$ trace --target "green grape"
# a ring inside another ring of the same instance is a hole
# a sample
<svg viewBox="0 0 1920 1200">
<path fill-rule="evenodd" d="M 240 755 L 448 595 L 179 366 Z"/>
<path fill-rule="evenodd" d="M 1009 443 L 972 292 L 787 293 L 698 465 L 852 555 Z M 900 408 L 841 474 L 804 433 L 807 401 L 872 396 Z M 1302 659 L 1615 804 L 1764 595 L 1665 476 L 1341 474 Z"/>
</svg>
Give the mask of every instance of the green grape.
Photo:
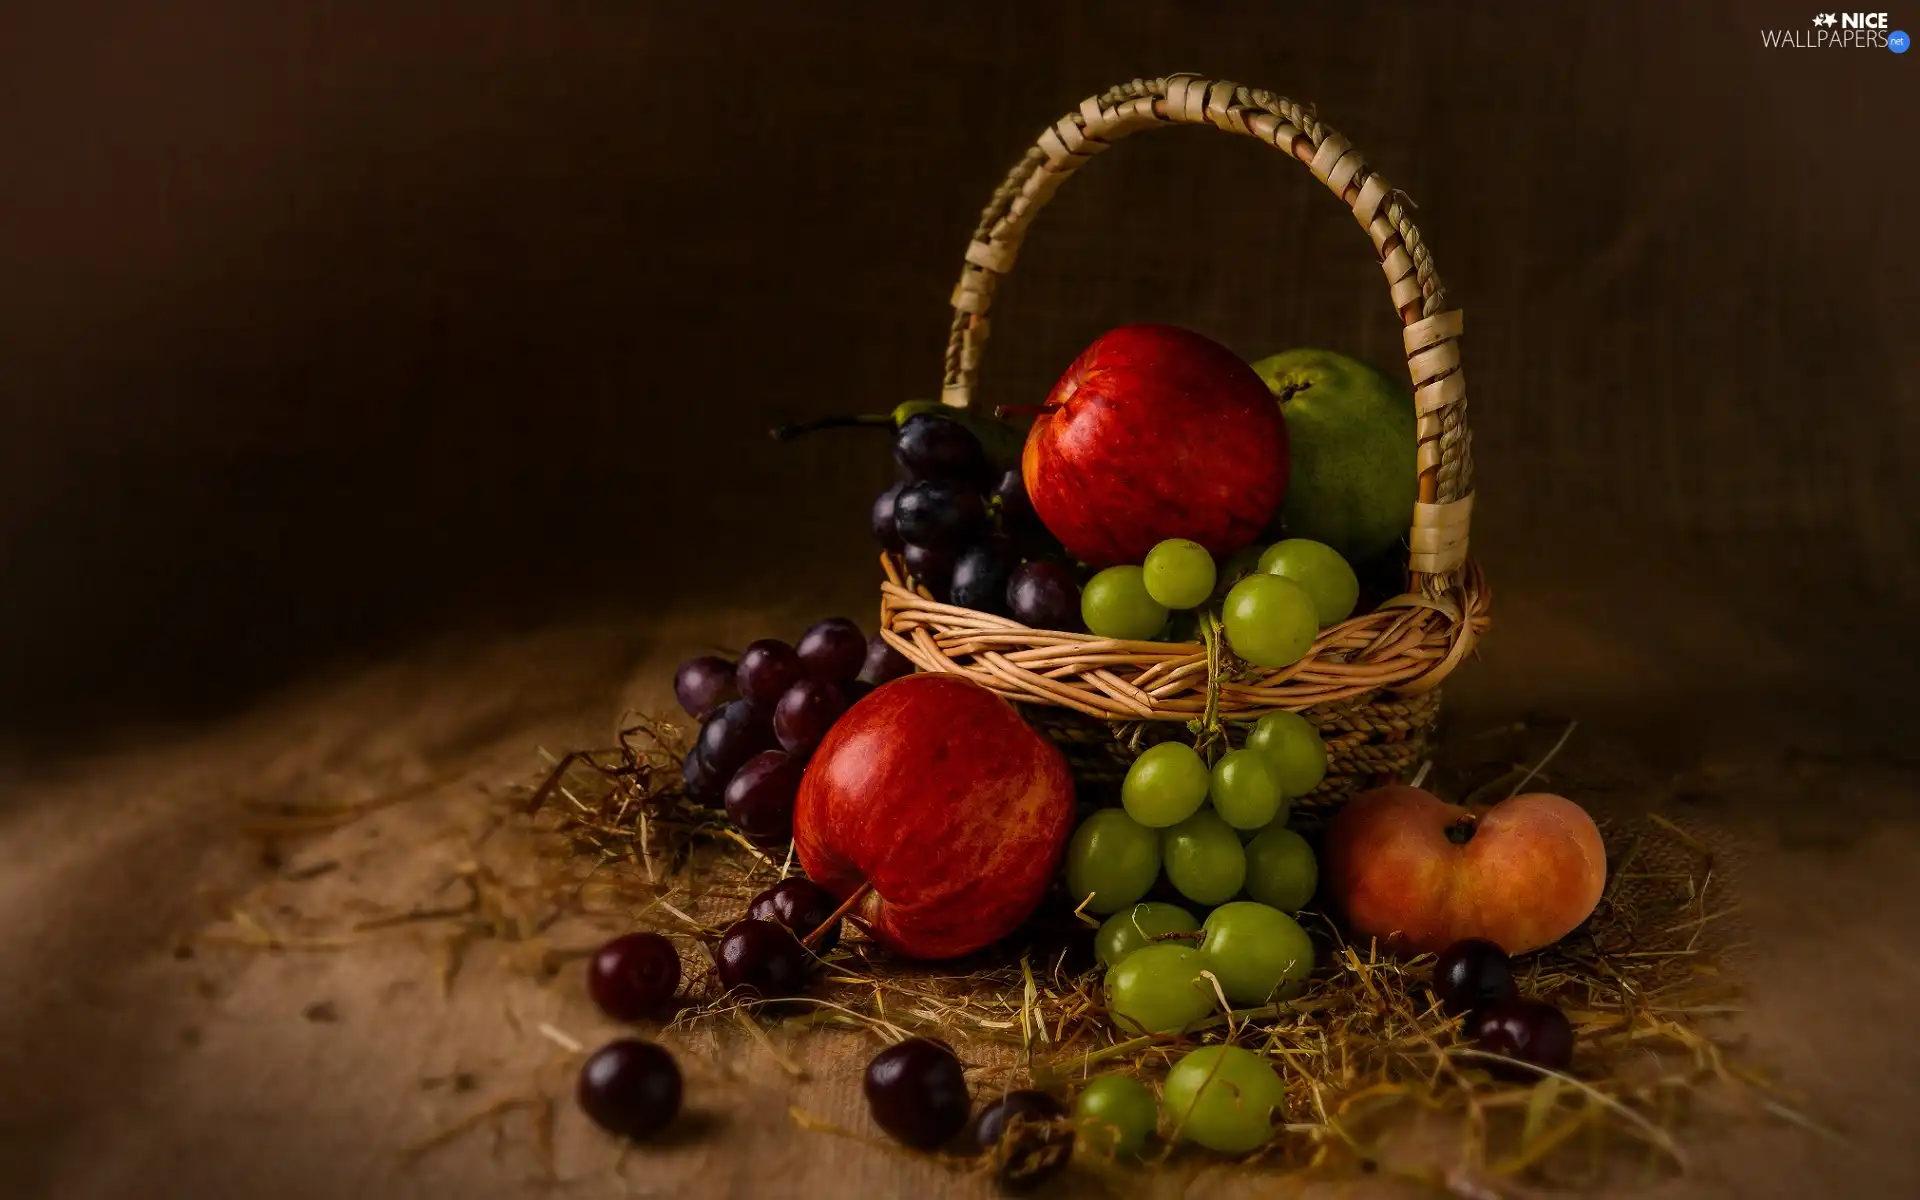
<svg viewBox="0 0 1920 1200">
<path fill-rule="evenodd" d="M 1309 721 L 1298 713 L 1282 711 L 1265 715 L 1258 720 L 1246 738 L 1246 746 L 1262 751 L 1278 769 L 1283 793 L 1290 799 L 1305 795 L 1319 785 L 1327 771 L 1327 751 L 1321 736 Z"/>
<path fill-rule="evenodd" d="M 1162 859 L 1167 879 L 1185 897 L 1201 905 L 1215 905 L 1230 899 L 1241 890 L 1246 870 L 1245 852 L 1235 831 L 1214 811 L 1203 808 L 1179 824 L 1162 831 Z"/>
<path fill-rule="evenodd" d="M 1260 570 L 1259 561 L 1266 547 L 1252 546 L 1236 552 L 1224 560 L 1217 571 L 1215 586 L 1210 599 L 1216 602 L 1222 601 L 1233 585 L 1243 578 Z"/>
<path fill-rule="evenodd" d="M 1200 976 L 1204 966 L 1198 949 L 1174 943 L 1161 943 L 1139 948 L 1106 972 L 1105 981 L 1109 1012 L 1121 1028 L 1131 1034 L 1177 1032 L 1215 1012 L 1216 998 L 1210 983 Z"/>
<path fill-rule="evenodd" d="M 1200 543 L 1185 539 L 1170 539 L 1157 544 L 1146 555 L 1143 567 L 1144 586 L 1152 599 L 1170 609 L 1193 609 L 1204 603 L 1212 593 L 1215 584 L 1216 570 L 1212 557 Z"/>
<path fill-rule="evenodd" d="M 1246 847 L 1247 865 L 1246 890 L 1253 899 L 1287 913 L 1296 913 L 1312 899 L 1317 886 L 1317 863 L 1311 847 L 1300 834 L 1275 824 L 1258 833 Z"/>
<path fill-rule="evenodd" d="M 1319 626 L 1314 602 L 1305 589 L 1291 580 L 1276 575 L 1254 574 L 1243 579 L 1229 591 L 1223 612 L 1228 641 L 1235 653 L 1255 666 L 1273 669 L 1288 666 L 1302 658 L 1311 648 Z"/>
<path fill-rule="evenodd" d="M 1199 933 L 1201 923 L 1184 909 L 1174 904 L 1159 902 L 1146 902 L 1136 904 L 1112 914 L 1100 927 L 1095 936 L 1096 957 L 1102 965 L 1111 966 L 1123 961 L 1128 954 L 1149 944 L 1161 944 L 1154 941 L 1157 935 L 1177 933 Z"/>
<path fill-rule="evenodd" d="M 1148 748 L 1131 765 L 1122 783 L 1121 796 L 1126 812 L 1142 825 L 1159 828 L 1175 825 L 1193 814 L 1206 801 L 1210 780 L 1208 768 L 1193 747 L 1179 742 L 1163 742 Z"/>
<path fill-rule="evenodd" d="M 1324 543 L 1302 538 L 1292 538 L 1273 544 L 1260 558 L 1258 565 L 1260 571 L 1290 579 L 1302 586 L 1313 599 L 1320 627 L 1336 624 L 1351 615 L 1358 600 L 1359 584 L 1354 570 L 1338 552 Z"/>
<path fill-rule="evenodd" d="M 1131 1157 L 1139 1154 L 1155 1131 L 1158 1123 L 1158 1105 L 1150 1089 L 1133 1077 L 1115 1074 L 1097 1077 L 1086 1084 L 1074 1099 L 1073 1112 L 1080 1135 L 1098 1152 L 1113 1157 Z"/>
<path fill-rule="evenodd" d="M 1206 968 L 1214 974 L 1227 1000 L 1237 1008 L 1268 1003 L 1284 988 L 1304 980 L 1313 969 L 1314 955 L 1310 938 L 1293 918 L 1273 907 L 1250 901 L 1238 901 L 1215 908 L 1205 923 L 1201 951 Z"/>
<path fill-rule="evenodd" d="M 1076 903 L 1092 894 L 1085 910 L 1099 914 L 1114 913 L 1135 903 L 1154 885 L 1161 868 L 1158 840 L 1155 832 L 1134 821 L 1120 808 L 1105 808 L 1091 814 L 1075 831 L 1066 853 L 1068 891 Z"/>
<path fill-rule="evenodd" d="M 1148 640 L 1156 636 L 1167 622 L 1169 609 L 1152 598 L 1145 587 L 1143 569 L 1136 566 L 1114 566 L 1098 572 L 1086 583 L 1081 599 L 1083 620 L 1089 631 L 1099 637 L 1127 640 Z"/>
<path fill-rule="evenodd" d="M 1278 771 L 1259 750 L 1242 749 L 1228 752 L 1216 763 L 1211 773 L 1210 794 L 1215 811 L 1231 826 L 1238 830 L 1260 829 L 1279 817 L 1284 802 Z"/>
<path fill-rule="evenodd" d="M 1284 1102 L 1285 1086 L 1266 1059 L 1238 1046 L 1209 1045 L 1187 1054 L 1170 1071 L 1163 1087 L 1163 1104 L 1180 1137 L 1222 1153 L 1247 1153 L 1265 1143 L 1272 1134 L 1274 1115 Z"/>
</svg>

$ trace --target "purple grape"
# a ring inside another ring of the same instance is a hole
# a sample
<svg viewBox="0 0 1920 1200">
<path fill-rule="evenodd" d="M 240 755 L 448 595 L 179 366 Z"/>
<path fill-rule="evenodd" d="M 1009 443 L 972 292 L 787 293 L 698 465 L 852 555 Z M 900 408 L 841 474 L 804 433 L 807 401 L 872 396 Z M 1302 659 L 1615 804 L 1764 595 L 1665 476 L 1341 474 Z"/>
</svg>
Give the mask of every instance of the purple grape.
<svg viewBox="0 0 1920 1200">
<path fill-rule="evenodd" d="M 787 642 L 767 637 L 751 643 L 742 655 L 737 670 L 737 680 L 741 696 L 770 712 L 772 707 L 791 684 L 806 673 L 797 652 Z"/>
<path fill-rule="evenodd" d="M 770 921 L 747 919 L 735 923 L 726 930 L 716 951 L 716 970 L 725 988 L 766 999 L 775 999 L 797 995 L 804 989 L 816 960 L 800 943 L 796 935 L 783 925 Z"/>
<path fill-rule="evenodd" d="M 987 476 L 991 469 L 982 444 L 972 432 L 957 422 L 934 413 L 921 413 L 910 418 L 899 428 L 894 445 L 894 455 L 897 463 L 915 480 L 933 480 L 975 482 Z"/>
<path fill-rule="evenodd" d="M 1080 589 L 1072 571 L 1057 561 L 1042 559 L 1022 564 L 1012 572 L 1007 589 L 1007 603 L 1013 617 L 1031 628 L 1072 632 L 1082 629 Z"/>
<path fill-rule="evenodd" d="M 950 586 L 951 602 L 961 607 L 996 614 L 1004 614 L 1006 610 L 1010 565 L 1007 550 L 998 543 L 985 543 L 968 549 L 956 561 Z"/>
<path fill-rule="evenodd" d="M 708 655 L 694 658 L 681 663 L 676 672 L 674 685 L 677 699 L 688 715 L 696 719 L 702 718 L 720 705 L 738 696 L 734 664 L 720 657 Z"/>
<path fill-rule="evenodd" d="M 992 495 L 1000 500 L 1003 518 L 1014 518 L 1023 513 L 1032 513 L 1032 508 L 1027 493 L 1021 468 L 1013 467 L 1004 472 L 992 490 Z"/>
<path fill-rule="evenodd" d="M 979 493 L 954 484 L 938 481 L 922 481 L 908 486 L 896 500 L 894 515 L 897 532 L 907 543 L 956 551 L 987 528 L 986 510 Z"/>
<path fill-rule="evenodd" d="M 1453 944 L 1439 954 L 1434 969 L 1431 987 L 1447 1012 L 1457 1015 L 1465 1015 L 1518 997 L 1518 992 L 1508 956 L 1494 942 L 1479 938 L 1467 938 Z"/>
<path fill-rule="evenodd" d="M 864 664 L 859 675 L 859 681 L 875 687 L 914 672 L 915 667 L 912 661 L 898 651 L 880 635 L 875 635 L 868 644 Z"/>
<path fill-rule="evenodd" d="M 1015 1090 L 984 1106 L 969 1126 L 968 1139 L 977 1153 L 990 1155 L 996 1181 L 1007 1191 L 1026 1192 L 1065 1168 L 1070 1161 L 1076 1140 L 1064 1106 L 1046 1093 L 1030 1090 Z"/>
<path fill-rule="evenodd" d="M 946 1043 L 923 1037 L 912 1037 L 881 1050 L 868 1064 L 863 1089 L 875 1122 L 897 1141 L 920 1150 L 935 1150 L 956 1135 L 966 1123 L 972 1105 L 961 1064 Z"/>
<path fill-rule="evenodd" d="M 727 779 L 755 754 L 773 747 L 775 742 L 770 715 L 756 708 L 747 699 L 729 701 L 707 717 L 696 743 L 696 754 L 704 759 L 712 778 Z"/>
<path fill-rule="evenodd" d="M 861 680 L 856 680 L 845 684 L 839 685 L 846 698 L 848 709 L 852 707 L 873 690 L 873 685 Z"/>
<path fill-rule="evenodd" d="M 1495 1004 L 1470 1016 L 1465 1031 L 1483 1050 L 1536 1066 L 1564 1072 L 1571 1063 L 1574 1035 L 1570 1022 L 1560 1010 L 1544 1001 L 1515 999 Z M 1480 1060 L 1495 1077 L 1517 1081 L 1529 1081 L 1539 1077 L 1534 1071 L 1509 1063 Z"/>
<path fill-rule="evenodd" d="M 808 629 L 797 645 L 797 654 L 810 674 L 834 682 L 844 682 L 857 677 L 863 663 L 867 645 L 866 637 L 852 620 L 842 617 L 823 619 Z"/>
<path fill-rule="evenodd" d="M 725 791 L 726 777 L 715 772 L 702 753 L 697 749 L 689 753 L 683 763 L 683 785 L 687 794 L 697 800 L 708 803 L 719 800 Z"/>
<path fill-rule="evenodd" d="M 937 600 L 943 602 L 947 599 L 955 564 L 955 557 L 946 551 L 925 547 L 915 544 L 907 544 L 901 555 L 910 576 Z"/>
<path fill-rule="evenodd" d="M 907 485 L 904 481 L 895 484 L 877 497 L 872 506 L 870 518 L 872 534 L 883 548 L 897 553 L 901 551 L 904 543 L 897 530 L 895 518 L 895 508 L 898 497 Z"/>
<path fill-rule="evenodd" d="M 788 753 L 804 759 L 821 741 L 849 704 L 839 684 L 820 679 L 803 679 L 791 686 L 781 698 L 774 712 L 774 730 L 781 745 Z"/>
<path fill-rule="evenodd" d="M 829 891 L 808 879 L 795 877 L 783 881 L 757 895 L 749 906 L 748 914 L 752 919 L 775 921 L 785 926 L 803 939 L 826 923 L 839 908 L 839 903 Z M 824 955 L 838 945 L 841 922 L 836 921 L 812 949 L 816 955 Z"/>
<path fill-rule="evenodd" d="M 601 1011 L 616 1021 L 634 1021 L 662 1009 L 672 998 L 681 978 L 681 962 L 673 944 L 657 932 L 636 932 L 617 937 L 602 946 L 589 961 L 587 975 L 589 994 Z"/>
<path fill-rule="evenodd" d="M 794 806 L 804 761 L 781 750 L 766 750 L 750 759 L 733 775 L 725 790 L 725 806 L 729 818 L 748 839 L 763 848 L 777 846 L 792 839 Z"/>
<path fill-rule="evenodd" d="M 576 1095 L 578 1104 L 588 1117 L 608 1132 L 631 1138 L 643 1137 L 669 1124 L 679 1111 L 682 1094 L 682 1076 L 672 1056 L 659 1045 L 635 1039 L 621 1039 L 603 1047 L 586 1060 L 579 1076 Z"/>
</svg>

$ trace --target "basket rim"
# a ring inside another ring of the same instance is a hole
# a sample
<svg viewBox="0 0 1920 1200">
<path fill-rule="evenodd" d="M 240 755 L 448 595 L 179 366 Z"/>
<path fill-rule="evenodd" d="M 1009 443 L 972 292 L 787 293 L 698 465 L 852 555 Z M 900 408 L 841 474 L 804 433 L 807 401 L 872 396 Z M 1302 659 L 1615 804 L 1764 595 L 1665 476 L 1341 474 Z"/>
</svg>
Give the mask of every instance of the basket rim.
<svg viewBox="0 0 1920 1200">
<path fill-rule="evenodd" d="M 923 588 L 911 588 L 905 568 L 891 552 L 882 552 L 881 637 L 921 669 L 965 675 L 1012 701 L 1073 709 L 1107 721 L 1188 721 L 1202 716 L 1208 709 L 1208 653 L 1203 645 L 1115 640 L 1089 634 L 1033 629 L 1014 620 L 936 600 Z M 1217 712 L 1221 719 L 1239 720 L 1379 694 L 1416 695 L 1432 690 L 1467 657 L 1488 625 L 1491 591 L 1476 560 L 1469 558 L 1444 590 L 1398 595 L 1371 611 L 1322 629 L 1306 656 L 1286 668 L 1251 673 L 1219 684 Z"/>
</svg>

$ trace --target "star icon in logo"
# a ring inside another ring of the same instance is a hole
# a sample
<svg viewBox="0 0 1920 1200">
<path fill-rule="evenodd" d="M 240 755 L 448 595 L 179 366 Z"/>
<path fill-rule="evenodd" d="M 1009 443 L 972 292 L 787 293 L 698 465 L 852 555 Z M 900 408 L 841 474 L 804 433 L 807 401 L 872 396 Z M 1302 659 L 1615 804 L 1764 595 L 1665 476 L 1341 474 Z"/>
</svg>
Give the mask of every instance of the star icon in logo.
<svg viewBox="0 0 1920 1200">
<path fill-rule="evenodd" d="M 1812 20 L 1813 25 L 1818 26 L 1833 27 L 1837 22 L 1836 15 L 1832 13 L 1825 13 L 1823 14 L 1817 14 Z"/>
</svg>

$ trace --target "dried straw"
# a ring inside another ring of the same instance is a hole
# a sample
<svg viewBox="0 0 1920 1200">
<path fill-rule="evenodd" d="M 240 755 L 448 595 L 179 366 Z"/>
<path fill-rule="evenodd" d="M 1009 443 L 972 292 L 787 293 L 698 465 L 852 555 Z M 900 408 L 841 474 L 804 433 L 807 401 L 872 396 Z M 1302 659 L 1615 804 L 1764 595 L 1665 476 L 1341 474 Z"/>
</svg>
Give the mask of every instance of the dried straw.
<svg viewBox="0 0 1920 1200">
<path fill-rule="evenodd" d="M 1519 960 L 1522 992 L 1559 1003 L 1577 1030 L 1574 1069 L 1527 1084 L 1499 1083 L 1426 989 L 1430 959 L 1396 960 L 1370 945 L 1350 945 L 1321 913 L 1301 914 L 1320 947 L 1319 968 L 1302 993 L 1269 1005 L 1220 1013 L 1177 1036 L 1121 1037 L 1106 1014 L 1082 923 L 1041 921 L 1007 947 L 955 966 L 899 962 L 856 932 L 842 938 L 810 994 L 768 1010 L 720 993 L 708 947 L 756 894 L 792 868 L 743 842 L 720 814 L 683 794 L 679 766 L 685 735 L 664 722 L 638 718 L 608 751 L 561 756 L 521 800 L 493 801 L 532 855 L 520 872 L 469 860 L 447 885 L 465 889 L 465 903 L 435 902 L 333 928 L 275 931 L 244 907 L 220 934 L 258 948 L 339 950 L 378 932 L 426 922 L 451 924 L 449 988 L 465 946 L 487 937 L 534 948 L 519 960 L 544 977 L 586 951 L 546 943 L 563 918 L 582 918 L 599 929 L 650 927 L 682 941 L 695 955 L 673 1031 L 740 1030 L 795 1080 L 806 1074 L 768 1033 L 851 1028 L 885 1042 L 933 1032 L 955 1044 L 981 1093 L 1022 1085 L 1064 1090 L 1097 1073 L 1129 1072 L 1155 1085 L 1174 1060 L 1196 1045 L 1227 1040 L 1268 1056 L 1289 1085 L 1284 1121 L 1276 1138 L 1250 1158 L 1299 1170 L 1391 1173 L 1465 1195 L 1497 1194 L 1510 1180 L 1588 1185 L 1624 1161 L 1671 1173 L 1687 1161 L 1678 1131 L 1706 1097 L 1753 1100 L 1753 1108 L 1811 1125 L 1731 1053 L 1727 1018 L 1738 1011 L 1736 987 L 1715 961 L 1717 923 L 1731 910 L 1709 851 L 1690 835 L 1657 816 L 1608 831 L 1614 875 L 1594 917 L 1560 945 Z M 1147 1170 L 1186 1158 L 1189 1152 L 1164 1149 Z"/>
</svg>

